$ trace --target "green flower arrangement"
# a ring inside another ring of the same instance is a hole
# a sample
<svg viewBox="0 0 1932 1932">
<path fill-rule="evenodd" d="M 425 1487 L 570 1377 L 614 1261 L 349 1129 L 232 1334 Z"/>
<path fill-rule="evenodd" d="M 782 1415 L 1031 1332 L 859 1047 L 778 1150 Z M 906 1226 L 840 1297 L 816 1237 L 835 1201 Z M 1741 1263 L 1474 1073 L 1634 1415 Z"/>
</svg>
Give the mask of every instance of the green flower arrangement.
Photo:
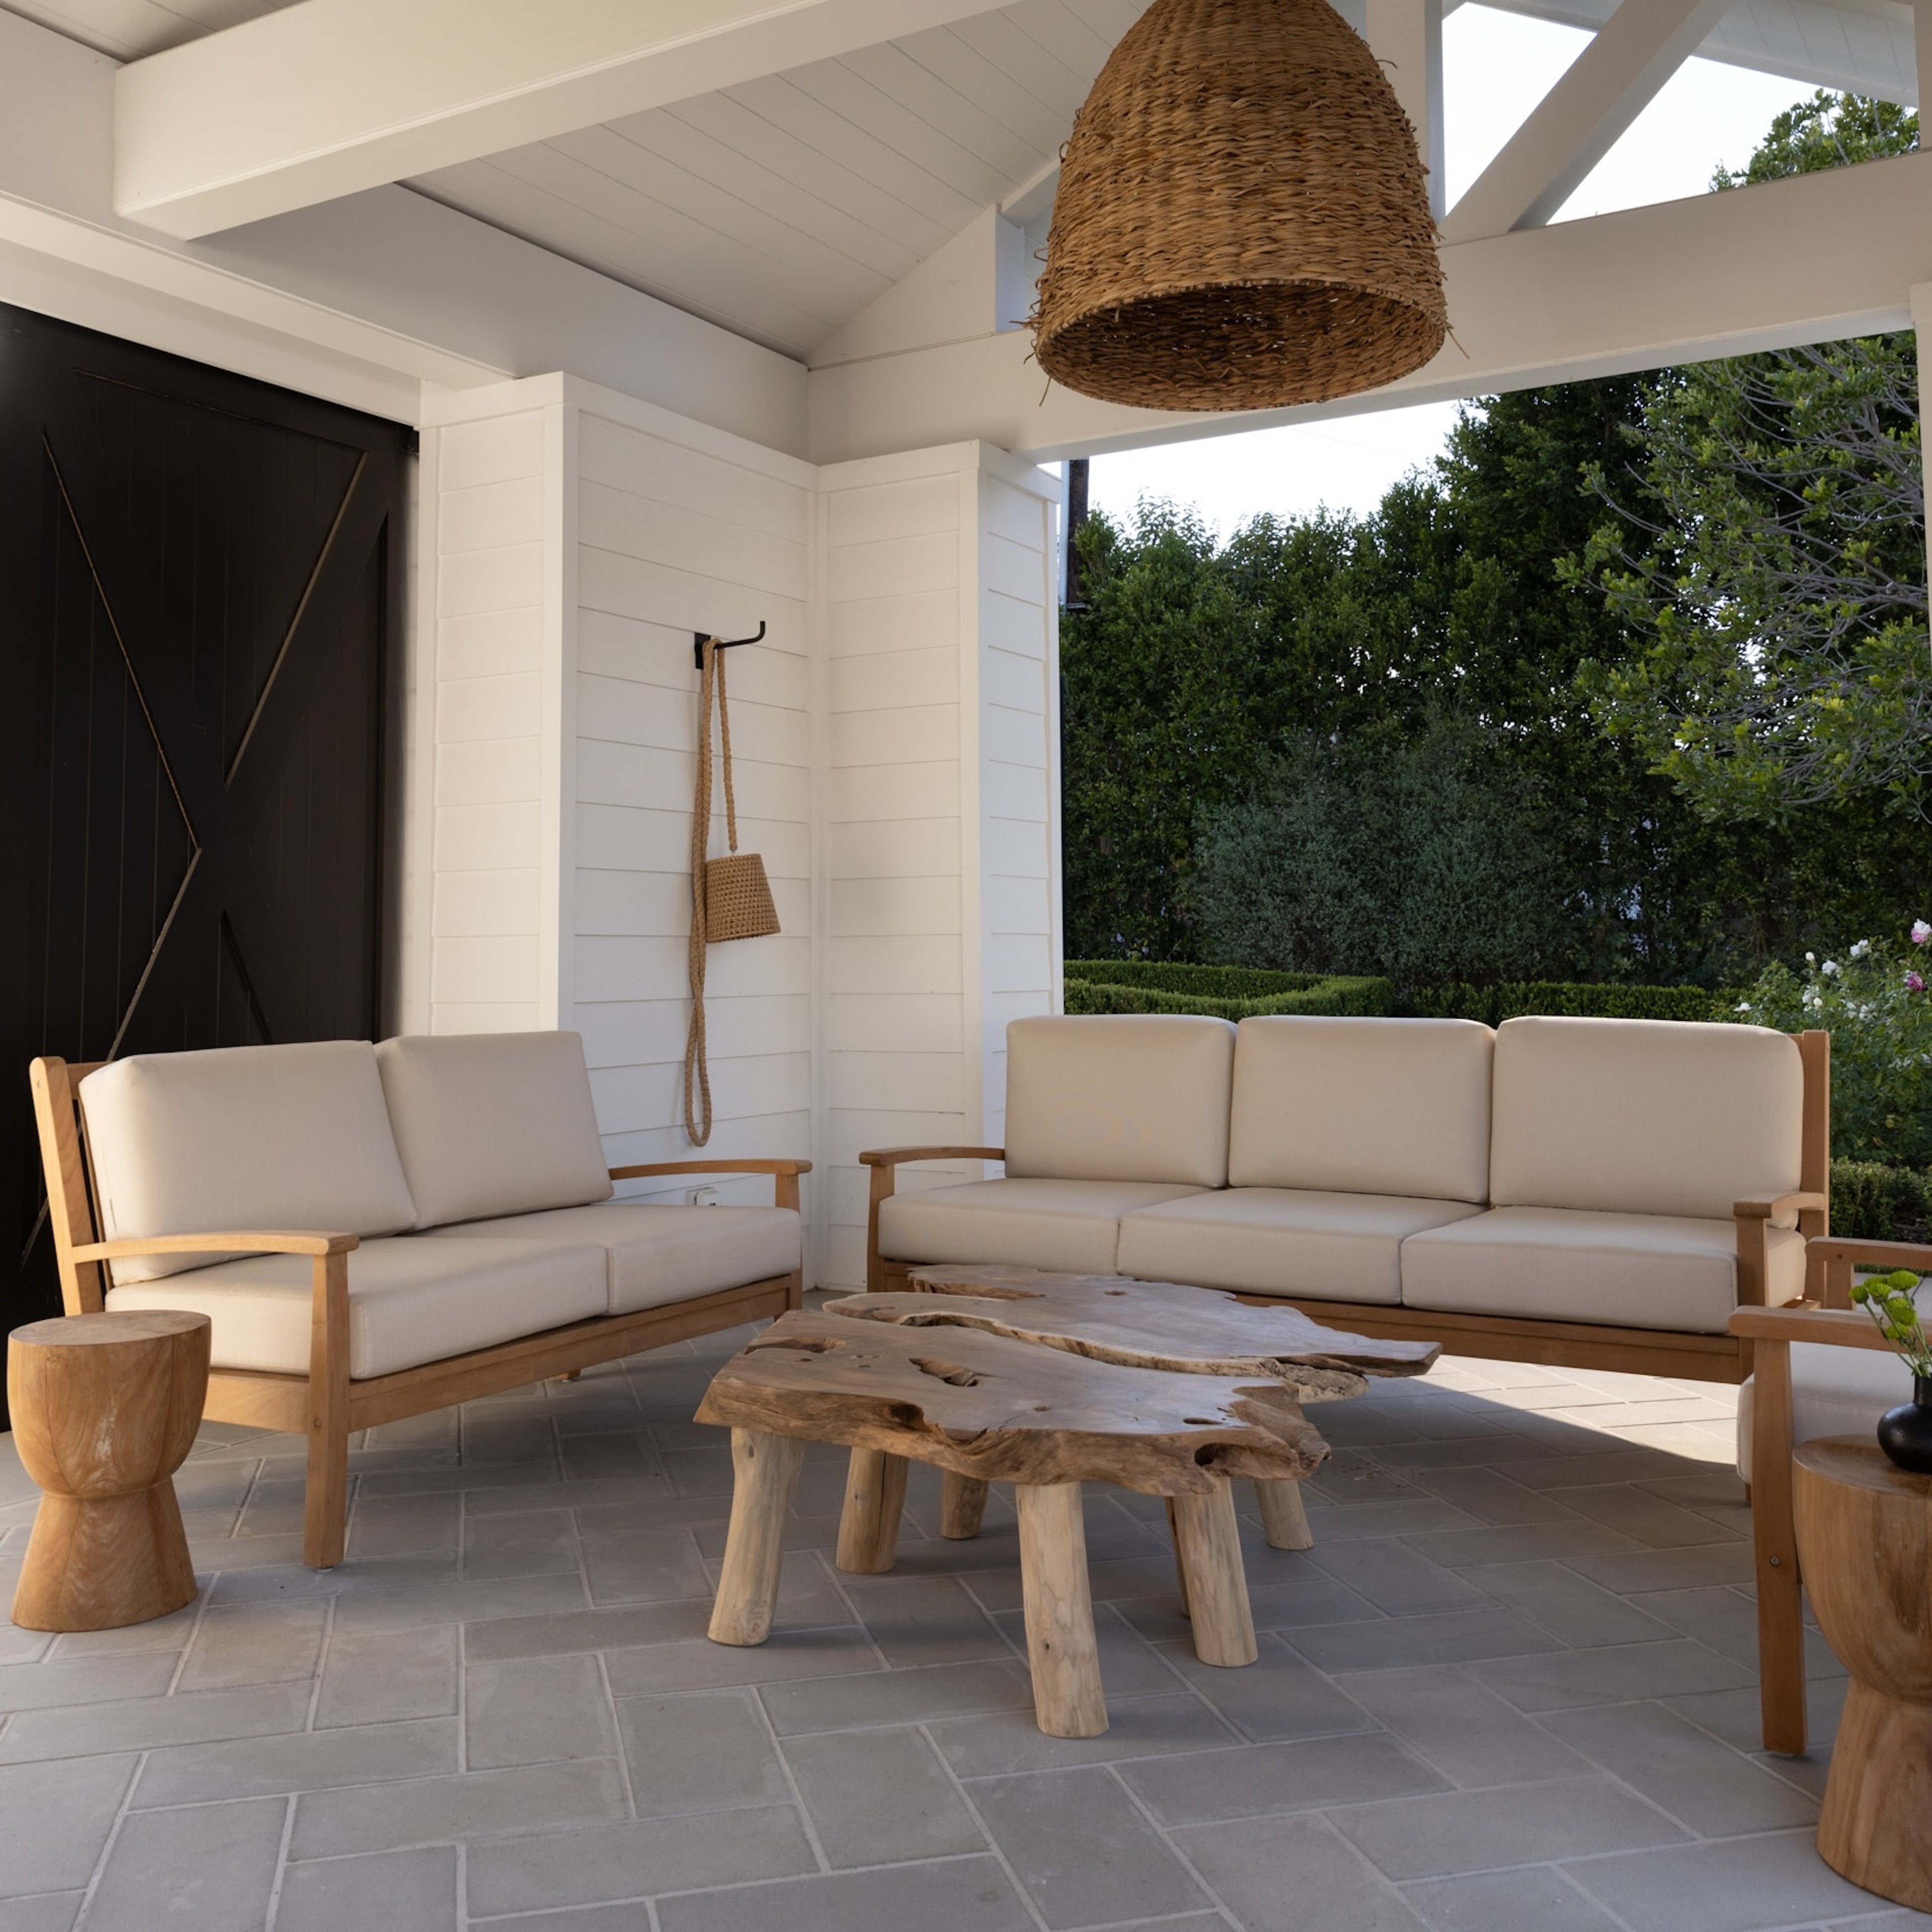
<svg viewBox="0 0 1932 1932">
<path fill-rule="evenodd" d="M 1852 1303 L 1864 1308 L 1887 1342 L 1910 1366 L 1916 1380 L 1932 1379 L 1932 1341 L 1928 1341 L 1914 1294 L 1922 1278 L 1910 1270 L 1900 1269 L 1869 1277 L 1850 1290 Z"/>
</svg>

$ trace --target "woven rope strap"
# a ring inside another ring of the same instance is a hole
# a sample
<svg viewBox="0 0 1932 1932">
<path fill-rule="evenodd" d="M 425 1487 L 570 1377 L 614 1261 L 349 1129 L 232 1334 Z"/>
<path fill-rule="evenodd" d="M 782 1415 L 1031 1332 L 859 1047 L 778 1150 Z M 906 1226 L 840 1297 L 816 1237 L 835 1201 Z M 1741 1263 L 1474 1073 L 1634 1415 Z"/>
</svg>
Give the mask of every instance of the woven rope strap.
<svg viewBox="0 0 1932 1932">
<path fill-rule="evenodd" d="M 710 722 L 714 684 L 722 694 L 722 663 L 716 637 L 706 639 L 702 648 L 698 724 L 698 758 L 693 814 L 691 857 L 692 910 L 688 950 L 688 970 L 692 1005 L 682 1082 L 684 1123 L 691 1144 L 700 1147 L 709 1142 L 714 1119 L 708 1072 L 704 993 L 708 925 L 706 891 L 706 859 L 710 818 L 712 772 Z M 728 824 L 735 847 L 735 826 L 729 776 L 728 736 L 726 771 Z"/>
</svg>

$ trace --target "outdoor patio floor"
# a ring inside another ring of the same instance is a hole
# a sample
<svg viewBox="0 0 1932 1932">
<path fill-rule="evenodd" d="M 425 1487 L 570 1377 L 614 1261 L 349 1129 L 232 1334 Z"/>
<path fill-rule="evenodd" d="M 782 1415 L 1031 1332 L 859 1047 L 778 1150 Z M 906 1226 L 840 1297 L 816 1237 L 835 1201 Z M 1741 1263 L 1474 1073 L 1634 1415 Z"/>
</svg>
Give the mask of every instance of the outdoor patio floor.
<svg viewBox="0 0 1932 1932">
<path fill-rule="evenodd" d="M 1313 1550 L 1276 1553 L 1246 1523 L 1261 1661 L 1244 1671 L 1203 1668 L 1191 1656 L 1158 1501 L 1090 1492 L 1089 1554 L 1113 1726 L 1096 1741 L 1044 1738 L 1030 1713 L 1010 1503 L 998 1494 L 976 1542 L 936 1538 L 937 1480 L 916 1469 L 896 1574 L 854 1579 L 830 1567 L 843 1456 L 814 1450 L 802 1479 L 776 1634 L 762 1649 L 722 1648 L 704 1637 L 731 1480 L 721 1436 L 683 1420 L 740 1332 L 374 1433 L 359 1447 L 348 1562 L 320 1577 L 299 1567 L 300 1454 L 292 1438 L 212 1426 L 179 1478 L 205 1591 L 190 1610 L 136 1630 L 56 1640 L 0 1627 L 0 1932 L 434 1932 L 486 1923 L 531 1932 L 1064 1932 L 1097 1927 L 1256 1932 L 1746 1932 L 1932 1924 L 1840 1881 L 1811 1846 L 1825 1751 L 1796 1763 L 1758 1755 L 1747 1515 L 1730 1461 L 1731 1390 L 1462 1360 L 1314 1414 L 1336 1454 L 1309 1487 Z M 0 1470 L 0 1586 L 10 1592 L 33 1496 L 9 1448 Z M 1828 1739 L 1842 1676 L 1821 1645 L 1814 1655 L 1814 1726 Z"/>
</svg>

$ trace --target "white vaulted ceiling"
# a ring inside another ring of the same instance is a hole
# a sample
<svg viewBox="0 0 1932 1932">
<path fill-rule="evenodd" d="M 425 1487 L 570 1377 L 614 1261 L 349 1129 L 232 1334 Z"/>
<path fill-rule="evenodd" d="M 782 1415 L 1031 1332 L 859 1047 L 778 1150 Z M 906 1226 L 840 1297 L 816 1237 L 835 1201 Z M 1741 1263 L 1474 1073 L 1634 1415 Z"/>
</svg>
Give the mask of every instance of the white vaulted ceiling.
<svg viewBox="0 0 1932 1932">
<path fill-rule="evenodd" d="M 1018 4 L 683 103 L 440 171 L 410 183 L 427 194 L 787 352 L 802 357 L 988 206 L 1001 201 L 1056 158 L 1076 111 L 1114 44 L 1142 11 L 1147 0 L 1021 0 Z"/>
<path fill-rule="evenodd" d="M 437 200 L 790 356 L 804 359 L 979 215 L 1051 172 L 1076 110 L 1110 50 L 1148 0 L 1018 0 L 1016 4 L 639 113 L 439 169 L 406 184 Z M 1910 100 L 1916 95 L 1910 8 L 1901 0 L 1736 0 L 1700 50 L 1709 56 L 1827 86 Z M 137 58 L 279 9 L 271 0 L 0 0 L 3 5 L 121 58 Z M 1616 0 L 1490 0 L 1511 10 L 1588 28 L 1602 25 Z M 1365 0 L 1336 0 L 1359 30 Z"/>
</svg>

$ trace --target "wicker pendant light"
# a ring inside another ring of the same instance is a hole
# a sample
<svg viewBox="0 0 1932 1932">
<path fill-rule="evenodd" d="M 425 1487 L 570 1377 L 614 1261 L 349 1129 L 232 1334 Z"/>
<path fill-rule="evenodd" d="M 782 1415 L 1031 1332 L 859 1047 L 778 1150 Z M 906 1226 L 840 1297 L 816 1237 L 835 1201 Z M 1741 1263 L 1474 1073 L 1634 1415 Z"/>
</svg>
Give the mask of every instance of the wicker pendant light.
<svg viewBox="0 0 1932 1932">
<path fill-rule="evenodd" d="M 1442 346 L 1448 322 L 1424 171 L 1409 124 L 1372 52 L 1324 0 L 1156 0 L 1115 47 L 1076 118 L 1065 154 L 1034 326 L 1038 360 L 1065 386 L 1108 400 L 1156 408 L 1232 410 L 1320 401 L 1380 386 L 1426 363 Z"/>
</svg>

